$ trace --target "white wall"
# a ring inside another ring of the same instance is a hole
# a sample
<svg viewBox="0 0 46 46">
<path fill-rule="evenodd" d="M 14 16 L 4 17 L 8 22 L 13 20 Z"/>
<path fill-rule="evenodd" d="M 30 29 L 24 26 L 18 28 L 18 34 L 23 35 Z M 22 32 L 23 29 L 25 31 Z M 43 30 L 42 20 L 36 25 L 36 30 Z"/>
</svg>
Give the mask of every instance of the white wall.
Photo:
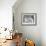
<svg viewBox="0 0 46 46">
<path fill-rule="evenodd" d="M 41 34 L 42 46 L 46 46 L 46 0 L 42 0 L 41 3 L 41 21 L 40 19 L 41 23 Z"/>
<path fill-rule="evenodd" d="M 10 29 L 12 28 L 12 7 L 16 1 L 17 0 L 0 0 L 0 27 L 6 27 Z"/>
<path fill-rule="evenodd" d="M 19 5 L 19 7 L 15 9 L 13 10 L 15 10 L 14 14 L 15 18 L 15 29 L 19 30 L 18 31 L 18 32 L 22 32 L 24 37 L 24 38 L 28 37 L 26 38 L 31 39 L 35 41 L 36 45 L 37 46 L 41 46 L 41 25 L 40 24 L 41 20 L 40 22 L 41 12 L 40 14 L 41 10 L 41 1 L 39 0 L 22 0 L 24 1 L 20 4 L 22 5 Z M 21 23 L 21 13 L 37 13 L 37 25 L 35 26 L 22 26 Z"/>
<path fill-rule="evenodd" d="M 15 5 L 14 4 L 13 13 L 14 11 L 14 15 L 15 19 L 14 17 L 15 21 L 15 29 L 19 30 L 18 31 L 18 32 L 22 32 L 23 33 L 25 38 L 28 37 L 26 38 L 31 39 L 35 41 L 36 46 L 46 46 L 46 27 L 45 29 L 46 25 L 46 0 L 23 0 L 23 2 L 19 4 L 22 4 L 18 6 L 18 7 L 17 9 Z M 22 26 L 21 23 L 21 13 L 37 13 L 37 26 Z"/>
</svg>

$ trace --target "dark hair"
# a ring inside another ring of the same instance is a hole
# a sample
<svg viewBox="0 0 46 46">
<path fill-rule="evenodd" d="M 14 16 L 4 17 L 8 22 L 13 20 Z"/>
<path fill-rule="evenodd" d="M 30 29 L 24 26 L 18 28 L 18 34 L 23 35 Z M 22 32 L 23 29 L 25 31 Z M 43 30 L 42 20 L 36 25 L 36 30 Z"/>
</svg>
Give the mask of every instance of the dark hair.
<svg viewBox="0 0 46 46">
<path fill-rule="evenodd" d="M 35 46 L 35 44 L 33 45 Z"/>
</svg>

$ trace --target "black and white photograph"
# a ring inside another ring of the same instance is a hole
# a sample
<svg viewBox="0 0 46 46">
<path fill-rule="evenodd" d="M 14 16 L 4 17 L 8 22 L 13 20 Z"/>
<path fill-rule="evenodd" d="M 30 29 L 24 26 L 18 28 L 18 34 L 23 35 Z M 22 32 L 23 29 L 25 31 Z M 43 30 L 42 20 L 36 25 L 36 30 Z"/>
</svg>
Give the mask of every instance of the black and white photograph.
<svg viewBox="0 0 46 46">
<path fill-rule="evenodd" d="M 25 13 L 23 14 L 22 15 L 22 25 L 36 25 L 37 21 L 37 14 L 35 13 Z"/>
</svg>

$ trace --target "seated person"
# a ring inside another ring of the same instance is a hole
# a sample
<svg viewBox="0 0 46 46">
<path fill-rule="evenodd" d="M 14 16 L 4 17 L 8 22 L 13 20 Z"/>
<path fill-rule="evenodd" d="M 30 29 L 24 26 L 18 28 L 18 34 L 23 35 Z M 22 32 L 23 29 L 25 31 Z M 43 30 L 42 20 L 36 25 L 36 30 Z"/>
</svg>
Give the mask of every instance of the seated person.
<svg viewBox="0 0 46 46">
<path fill-rule="evenodd" d="M 16 34 L 15 40 L 16 44 L 16 46 L 22 46 L 22 35 L 20 34 Z"/>
</svg>

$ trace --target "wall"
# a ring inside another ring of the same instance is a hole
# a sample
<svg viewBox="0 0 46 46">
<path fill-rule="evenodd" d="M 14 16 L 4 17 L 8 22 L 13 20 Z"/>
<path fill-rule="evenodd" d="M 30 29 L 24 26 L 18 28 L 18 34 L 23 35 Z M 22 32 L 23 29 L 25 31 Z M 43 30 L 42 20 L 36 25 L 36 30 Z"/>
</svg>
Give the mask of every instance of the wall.
<svg viewBox="0 0 46 46">
<path fill-rule="evenodd" d="M 15 26 L 15 30 L 18 30 L 18 32 L 22 32 L 23 34 L 23 36 L 26 40 L 26 38 L 29 39 L 34 40 L 36 45 L 37 46 L 41 46 L 41 19 L 40 21 L 41 13 L 41 1 L 39 0 L 23 0 L 23 3 L 22 1 L 21 6 L 20 4 L 18 8 L 15 7 L 15 9 L 13 8 L 14 15 L 15 23 L 14 21 Z M 22 26 L 21 23 L 21 13 L 37 13 L 37 25 L 35 26 Z M 15 6 L 15 5 L 14 4 L 14 6 Z"/>
<path fill-rule="evenodd" d="M 42 46 L 46 46 L 46 0 L 42 0 L 41 3 L 41 21 L 40 19 L 41 23 L 41 36 Z"/>
<path fill-rule="evenodd" d="M 13 4 L 17 1 L 15 0 L 0 0 L 0 27 L 6 27 L 10 29 L 12 29 L 12 8 Z"/>
</svg>

